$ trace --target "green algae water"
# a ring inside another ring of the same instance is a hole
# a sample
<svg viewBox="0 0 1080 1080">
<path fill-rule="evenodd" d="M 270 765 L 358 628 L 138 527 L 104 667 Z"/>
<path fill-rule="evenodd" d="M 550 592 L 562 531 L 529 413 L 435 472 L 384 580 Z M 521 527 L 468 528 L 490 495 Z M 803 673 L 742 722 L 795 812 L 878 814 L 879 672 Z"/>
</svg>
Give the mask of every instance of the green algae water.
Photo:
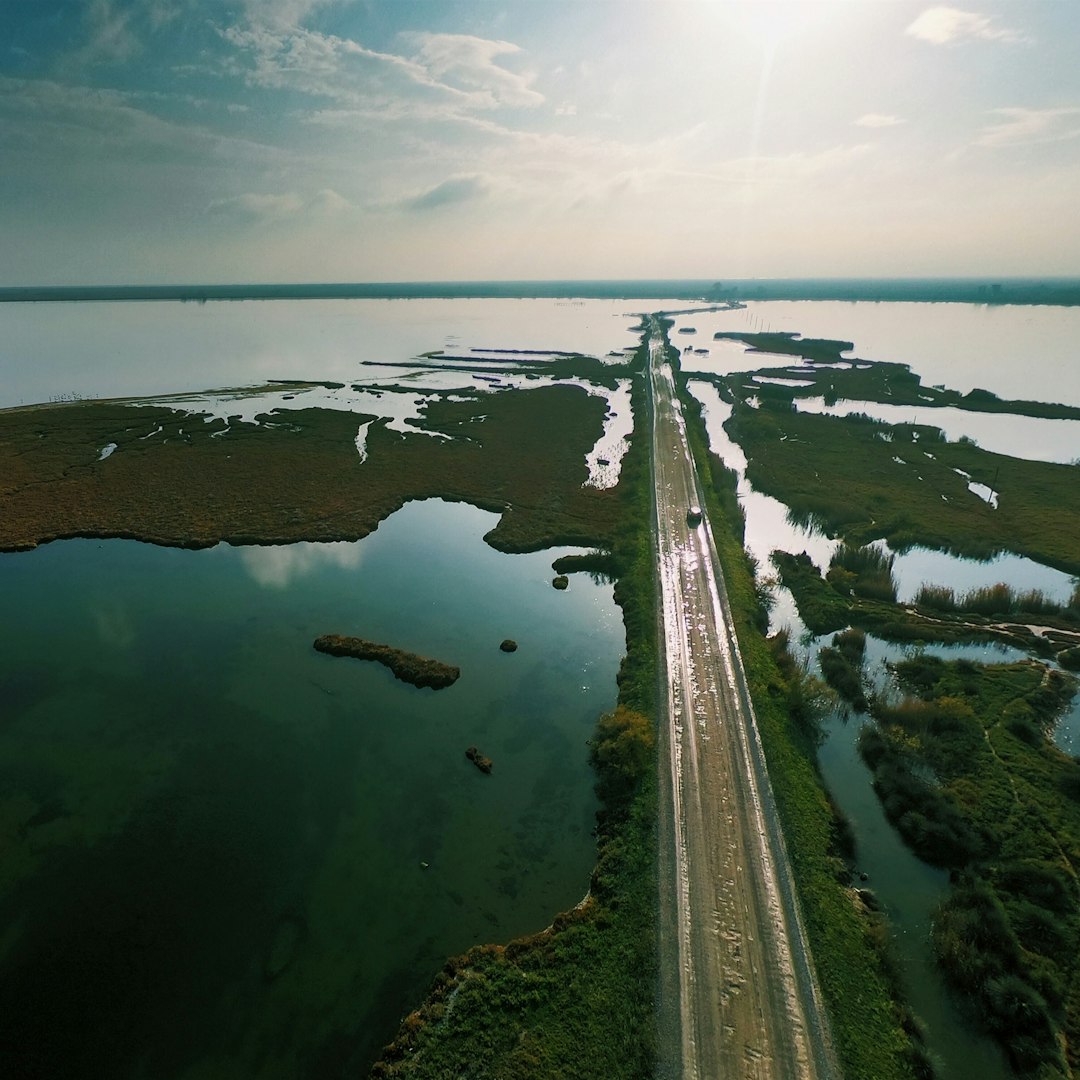
<svg viewBox="0 0 1080 1080">
<path fill-rule="evenodd" d="M 4 643 L 0 662 L 0 1074 L 24 1077 L 329 1077 L 362 1075 L 449 954 L 541 929 L 585 894 L 593 861 L 595 798 L 586 742 L 600 713 L 613 706 L 625 634 L 610 586 L 576 574 L 565 593 L 551 588 L 551 560 L 565 549 L 509 557 L 482 543 L 496 517 L 472 507 L 435 501 L 410 504 L 360 543 L 177 551 L 123 541 L 68 541 L 0 558 Z M 380 665 L 318 655 L 311 644 L 323 632 L 361 635 L 461 666 L 459 682 L 439 692 L 409 687 Z M 495 761 L 491 776 L 482 775 L 464 756 L 470 744 Z M 504 637 L 519 641 L 514 654 L 499 651 Z"/>
</svg>

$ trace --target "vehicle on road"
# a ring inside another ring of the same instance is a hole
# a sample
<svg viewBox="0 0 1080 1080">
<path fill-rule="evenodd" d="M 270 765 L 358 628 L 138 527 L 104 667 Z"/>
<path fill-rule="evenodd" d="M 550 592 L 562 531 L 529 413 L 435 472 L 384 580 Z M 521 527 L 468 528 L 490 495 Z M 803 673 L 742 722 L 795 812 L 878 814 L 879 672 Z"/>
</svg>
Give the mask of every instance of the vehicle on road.
<svg viewBox="0 0 1080 1080">
<path fill-rule="evenodd" d="M 701 508 L 695 505 L 692 505 L 688 508 L 686 517 L 687 525 L 691 527 L 697 527 L 702 523 L 703 515 Z"/>
</svg>

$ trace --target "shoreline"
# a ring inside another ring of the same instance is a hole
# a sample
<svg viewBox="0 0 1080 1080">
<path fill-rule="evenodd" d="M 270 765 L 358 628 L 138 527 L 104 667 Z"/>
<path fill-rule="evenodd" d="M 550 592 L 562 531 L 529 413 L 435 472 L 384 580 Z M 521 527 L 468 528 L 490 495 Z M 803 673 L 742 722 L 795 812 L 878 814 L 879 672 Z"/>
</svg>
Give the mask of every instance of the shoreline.
<svg viewBox="0 0 1080 1080">
<path fill-rule="evenodd" d="M 0 286 L 0 302 L 160 301 L 204 302 L 237 300 L 368 299 L 589 299 L 634 300 L 676 299 L 715 303 L 752 300 L 804 300 L 922 302 L 1068 306 L 1080 306 L 1080 277 L 1030 278 L 1005 276 L 996 278 L 806 279 L 691 279 L 321 283 L 42 285 Z"/>
</svg>

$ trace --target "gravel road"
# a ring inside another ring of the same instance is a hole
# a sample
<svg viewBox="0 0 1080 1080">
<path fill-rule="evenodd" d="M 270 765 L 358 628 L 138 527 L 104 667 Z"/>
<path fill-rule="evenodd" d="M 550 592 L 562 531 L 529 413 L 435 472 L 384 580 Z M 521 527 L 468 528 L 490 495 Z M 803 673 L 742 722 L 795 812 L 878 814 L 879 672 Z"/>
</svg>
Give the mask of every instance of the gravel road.
<svg viewBox="0 0 1080 1080">
<path fill-rule="evenodd" d="M 800 917 L 709 524 L 688 524 L 688 507 L 703 503 L 660 326 L 652 320 L 650 374 L 657 539 L 667 677 L 661 724 L 661 1076 L 694 1080 L 839 1077 L 824 1011 Z"/>
</svg>

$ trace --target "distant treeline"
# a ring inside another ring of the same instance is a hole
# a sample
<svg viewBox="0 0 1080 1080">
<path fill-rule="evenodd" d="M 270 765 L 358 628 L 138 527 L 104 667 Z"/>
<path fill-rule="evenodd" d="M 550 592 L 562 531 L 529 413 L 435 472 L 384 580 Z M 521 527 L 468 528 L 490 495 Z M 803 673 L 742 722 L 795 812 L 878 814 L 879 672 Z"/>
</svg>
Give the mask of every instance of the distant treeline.
<svg viewBox="0 0 1080 1080">
<path fill-rule="evenodd" d="M 645 299 L 702 300 L 712 302 L 735 300 L 800 300 L 957 302 L 983 304 L 1080 305 L 1080 278 L 981 279 L 908 279 L 737 279 L 714 281 L 696 279 L 415 282 L 381 283 L 208 284 L 17 286 L 0 287 L 0 302 L 170 300 L 194 302 L 253 299 L 385 299 L 462 298 Z"/>
</svg>

